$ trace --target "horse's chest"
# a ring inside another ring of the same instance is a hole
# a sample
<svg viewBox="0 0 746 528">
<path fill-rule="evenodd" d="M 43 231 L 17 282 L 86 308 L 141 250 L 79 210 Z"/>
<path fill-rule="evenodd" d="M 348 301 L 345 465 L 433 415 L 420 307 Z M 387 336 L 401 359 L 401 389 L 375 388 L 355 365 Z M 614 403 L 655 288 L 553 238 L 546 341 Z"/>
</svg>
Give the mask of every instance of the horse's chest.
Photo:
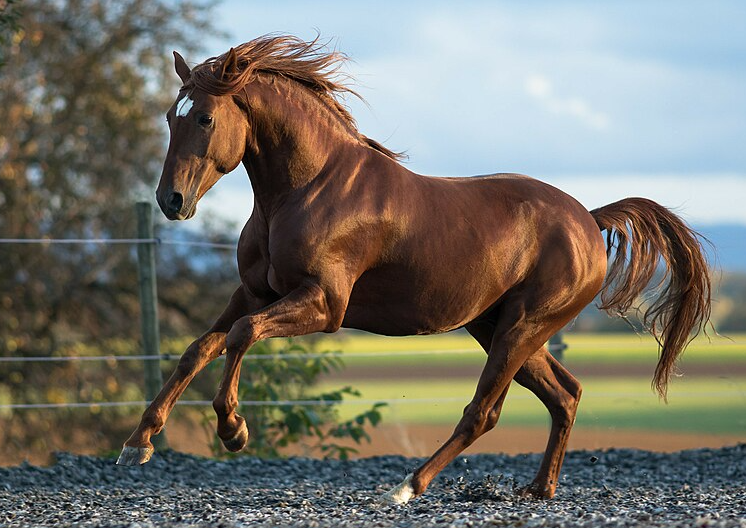
<svg viewBox="0 0 746 528">
<path fill-rule="evenodd" d="M 314 275 L 314 270 L 318 264 L 311 247 L 303 239 L 289 238 L 274 242 L 270 240 L 263 268 L 263 275 L 262 280 L 275 292 L 281 296 L 286 295 L 299 286 L 302 281 L 310 276 Z"/>
<path fill-rule="evenodd" d="M 293 288 L 288 285 L 288 281 L 284 278 L 270 262 L 267 267 L 266 279 L 267 283 L 272 290 L 283 296 L 290 292 Z"/>
</svg>

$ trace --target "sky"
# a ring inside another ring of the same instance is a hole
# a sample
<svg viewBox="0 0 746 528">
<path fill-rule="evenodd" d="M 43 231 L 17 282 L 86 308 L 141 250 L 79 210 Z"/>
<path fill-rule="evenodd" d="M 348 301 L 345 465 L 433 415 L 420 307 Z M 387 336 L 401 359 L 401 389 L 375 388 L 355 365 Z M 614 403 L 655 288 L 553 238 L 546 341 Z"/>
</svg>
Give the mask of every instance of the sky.
<svg viewBox="0 0 746 528">
<path fill-rule="evenodd" d="M 347 100 L 362 132 L 394 150 L 405 150 L 410 157 L 404 166 L 421 174 L 459 176 L 515 171 L 546 181 L 576 197 L 590 209 L 630 196 L 645 196 L 675 209 L 694 225 L 746 224 L 746 2 L 741 1 L 469 2 L 414 2 L 252 1 L 227 0 L 216 9 L 217 23 L 228 36 L 206 38 L 205 56 L 186 58 L 193 65 L 232 46 L 270 32 L 292 33 L 307 40 L 319 33 L 352 59 L 346 70 L 356 78 L 355 89 L 368 101 Z M 252 193 L 245 171 L 241 168 L 226 176 L 202 199 L 201 214 L 220 214 L 242 224 L 251 214 Z"/>
</svg>

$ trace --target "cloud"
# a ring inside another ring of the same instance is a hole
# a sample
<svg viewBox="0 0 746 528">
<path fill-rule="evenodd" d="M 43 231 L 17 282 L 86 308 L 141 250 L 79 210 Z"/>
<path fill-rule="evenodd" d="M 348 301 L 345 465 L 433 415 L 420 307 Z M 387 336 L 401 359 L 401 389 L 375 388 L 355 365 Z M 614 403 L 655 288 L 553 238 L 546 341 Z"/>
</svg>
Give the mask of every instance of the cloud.
<svg viewBox="0 0 746 528">
<path fill-rule="evenodd" d="M 320 0 L 316 3 L 228 0 L 218 8 L 232 38 L 222 39 L 196 61 L 263 33 L 283 30 L 310 39 L 314 26 L 354 59 L 348 70 L 359 78 L 357 88 L 371 106 L 348 100 L 362 132 L 410 155 L 406 168 L 425 174 L 462 175 L 504 171 L 525 173 L 552 182 L 593 208 L 628 195 L 648 196 L 679 209 L 693 222 L 746 222 L 746 210 L 739 201 L 746 193 L 746 149 L 742 148 L 746 130 L 746 70 L 741 67 L 745 43 L 737 31 L 744 9 L 738 2 L 716 2 L 718 8 L 692 2 L 678 14 L 654 2 L 635 12 L 623 2 L 577 3 L 490 2 L 486 0 L 460 4 L 422 0 L 373 4 Z M 252 199 L 245 173 L 207 193 L 217 212 L 232 208 L 238 221 L 245 220 Z"/>
<path fill-rule="evenodd" d="M 746 131 L 746 71 L 741 67 L 744 45 L 738 34 L 738 3 L 716 2 L 718 9 L 690 2 L 679 15 L 657 3 L 648 3 L 640 10 L 629 10 L 624 2 L 576 3 L 490 2 L 486 0 L 457 4 L 438 1 L 362 3 L 323 0 L 313 3 L 228 0 L 219 7 L 219 17 L 233 34 L 200 58 L 225 51 L 228 46 L 270 31 L 286 31 L 311 39 L 316 27 L 356 61 L 348 69 L 359 78 L 357 88 L 370 104 L 370 109 L 349 100 L 362 132 L 410 155 L 409 168 L 419 172 L 448 175 L 485 173 L 498 170 L 517 171 L 539 176 L 554 173 L 596 174 L 622 172 L 677 173 L 741 171 L 746 165 L 746 149 L 741 148 Z M 666 23 L 673 15 L 676 23 Z"/>
<path fill-rule="evenodd" d="M 746 195 L 746 173 L 699 173 L 687 175 L 660 173 L 616 173 L 593 176 L 583 175 L 569 175 L 546 178 L 545 181 L 561 189 L 574 197 L 590 210 L 627 197 L 638 196 L 651 199 L 673 210 L 692 224 L 705 225 L 724 223 L 735 223 L 746 224 L 746 209 L 742 204 L 742 197 Z"/>
<path fill-rule="evenodd" d="M 572 116 L 590 128 L 601 131 L 608 129 L 610 124 L 610 120 L 607 114 L 594 110 L 584 99 L 577 97 L 562 98 L 555 94 L 552 83 L 545 77 L 541 75 L 530 75 L 525 82 L 525 92 L 538 101 L 545 109 L 554 114 Z"/>
</svg>

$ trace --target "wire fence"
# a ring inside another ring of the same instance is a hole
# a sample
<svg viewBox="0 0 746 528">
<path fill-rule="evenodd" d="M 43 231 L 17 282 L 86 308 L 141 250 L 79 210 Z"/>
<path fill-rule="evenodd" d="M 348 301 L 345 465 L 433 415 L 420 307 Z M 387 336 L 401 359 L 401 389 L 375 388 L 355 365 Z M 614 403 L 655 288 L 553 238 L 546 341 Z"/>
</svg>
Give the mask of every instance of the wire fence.
<svg viewBox="0 0 746 528">
<path fill-rule="evenodd" d="M 221 243 L 198 241 L 174 240 L 155 238 L 133 238 L 111 239 L 91 239 L 69 238 L 64 239 L 50 238 L 31 238 L 27 239 L 9 238 L 0 238 L 0 244 L 30 244 L 45 245 L 86 244 L 97 244 L 116 245 L 120 244 L 133 245 L 139 244 L 172 245 L 178 245 L 192 247 L 233 250 L 237 248 L 237 244 Z"/>
<path fill-rule="evenodd" d="M 153 237 L 111 239 L 99 238 L 25 238 L 0 238 L 0 244 L 70 245 L 75 244 L 128 245 L 176 245 L 214 249 L 236 250 L 237 244 L 165 239 Z M 477 354 L 484 353 L 476 347 L 467 349 L 445 349 L 422 351 L 392 351 L 364 352 L 347 355 L 340 353 L 266 354 L 246 354 L 243 360 L 314 359 L 332 356 L 361 358 L 366 357 L 387 357 Z M 0 357 L 0 363 L 30 363 L 114 361 L 135 361 L 154 362 L 178 360 L 182 355 L 168 354 L 139 354 L 135 355 L 61 356 L 22 356 Z M 384 400 L 365 400 L 361 399 L 337 401 L 318 400 L 270 401 L 242 401 L 241 406 L 282 406 L 286 405 L 313 406 L 348 404 L 360 405 L 380 403 L 397 404 L 419 404 L 458 401 L 463 399 L 435 398 L 397 398 Z M 149 401 L 141 401 L 17 403 L 0 404 L 0 410 L 69 409 L 84 408 L 139 407 L 147 405 Z M 212 405 L 211 401 L 179 401 L 178 405 L 195 406 Z M 550 349 L 560 352 L 566 347 L 561 343 L 550 344 Z"/>
<path fill-rule="evenodd" d="M 51 238 L 0 238 L 0 244 L 35 244 L 42 245 L 65 244 L 138 245 L 177 245 L 224 250 L 235 250 L 238 244 L 166 239 L 151 237 L 144 238 L 94 239 L 72 238 L 63 239 Z M 245 354 L 244 360 L 257 361 L 286 359 L 315 359 L 333 356 L 348 359 L 376 357 L 384 358 L 447 355 L 484 355 L 482 349 L 475 348 L 359 352 L 348 354 L 337 352 L 289 354 Z M 0 363 L 100 362 L 141 361 L 145 362 L 176 361 L 182 356 L 178 354 L 137 354 L 132 355 L 60 356 L 24 356 L 0 357 Z M 369 400 L 361 399 L 337 401 L 323 400 L 253 401 L 241 401 L 240 406 L 318 406 L 343 404 L 348 405 L 369 405 L 378 403 L 413 405 L 464 402 L 463 398 L 396 398 Z M 85 408 L 89 409 L 127 407 L 143 407 L 149 404 L 148 400 L 135 401 L 81 402 L 15 403 L 0 404 L 0 410 L 78 409 Z M 555 336 L 547 346 L 552 354 L 561 354 L 567 347 L 560 336 Z M 210 406 L 213 402 L 200 400 L 183 400 L 176 404 L 184 406 Z M 621 398 L 637 395 L 632 393 L 610 392 L 594 396 L 602 398 Z M 708 396 L 733 396 L 732 392 L 707 393 Z M 705 396 L 701 393 L 690 395 L 694 397 Z M 516 396 L 520 399 L 529 397 Z"/>
<path fill-rule="evenodd" d="M 352 405 L 373 405 L 377 404 L 396 405 L 404 404 L 411 405 L 460 403 L 465 404 L 469 398 L 464 397 L 394 398 L 360 399 L 348 400 L 284 400 L 262 401 L 239 401 L 239 407 L 286 406 L 310 406 L 317 407 L 321 406 Z M 138 401 L 86 402 L 39 403 L 25 404 L 0 404 L 0 410 L 8 409 L 12 410 L 35 409 L 58 409 L 144 407 L 151 403 L 146 400 Z M 737 391 L 711 391 L 703 392 L 677 394 L 677 398 L 727 398 L 735 396 L 744 397 L 744 393 Z M 617 391 L 613 392 L 594 393 L 594 399 L 617 399 L 638 397 L 640 393 L 628 391 Z M 182 406 L 212 406 L 213 402 L 209 400 L 178 400 L 175 405 Z M 535 400 L 535 397 L 527 395 L 512 395 L 510 400 Z"/>
<path fill-rule="evenodd" d="M 358 358 L 381 357 L 409 357 L 443 355 L 481 355 L 485 353 L 475 348 L 457 349 L 412 350 L 392 351 L 358 352 L 351 355 L 338 352 L 290 354 L 245 354 L 242 360 L 250 360 L 315 359 L 333 357 Z M 395 404 L 414 404 L 460 402 L 464 398 L 396 398 L 371 400 L 360 399 L 339 401 L 321 400 L 246 401 L 241 401 L 240 406 L 283 406 L 287 405 L 314 406 L 349 404 L 359 405 L 380 403 Z M 0 363 L 59 362 L 136 361 L 154 360 L 169 361 L 180 360 L 181 354 L 161 354 L 159 355 L 111 355 L 89 356 L 66 356 L 0 357 Z M 45 409 L 131 407 L 144 406 L 151 402 L 144 401 L 98 402 L 38 403 L 28 404 L 0 404 L 0 409 Z M 198 406 L 211 405 L 210 400 L 178 401 L 177 405 Z M 550 345 L 550 350 L 557 347 Z M 224 359 L 223 355 L 218 359 Z"/>
</svg>

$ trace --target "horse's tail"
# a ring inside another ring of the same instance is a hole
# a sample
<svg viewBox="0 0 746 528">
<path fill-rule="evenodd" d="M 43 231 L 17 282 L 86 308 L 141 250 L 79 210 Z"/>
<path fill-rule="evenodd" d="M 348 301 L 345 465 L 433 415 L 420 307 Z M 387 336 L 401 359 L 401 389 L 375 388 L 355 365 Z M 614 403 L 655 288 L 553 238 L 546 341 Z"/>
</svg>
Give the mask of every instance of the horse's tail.
<svg viewBox="0 0 746 528">
<path fill-rule="evenodd" d="M 660 259 L 665 263 L 665 273 L 660 283 L 657 298 L 651 300 L 644 311 L 642 322 L 658 342 L 660 354 L 653 381 L 654 388 L 665 400 L 668 381 L 677 359 L 692 339 L 702 330 L 709 320 L 711 311 L 711 284 L 707 265 L 699 235 L 680 218 L 663 206 L 645 198 L 628 198 L 590 211 L 602 231 L 607 229 L 607 255 L 611 258 L 606 279 L 601 291 L 601 308 L 613 315 L 624 315 L 652 280 Z"/>
</svg>

